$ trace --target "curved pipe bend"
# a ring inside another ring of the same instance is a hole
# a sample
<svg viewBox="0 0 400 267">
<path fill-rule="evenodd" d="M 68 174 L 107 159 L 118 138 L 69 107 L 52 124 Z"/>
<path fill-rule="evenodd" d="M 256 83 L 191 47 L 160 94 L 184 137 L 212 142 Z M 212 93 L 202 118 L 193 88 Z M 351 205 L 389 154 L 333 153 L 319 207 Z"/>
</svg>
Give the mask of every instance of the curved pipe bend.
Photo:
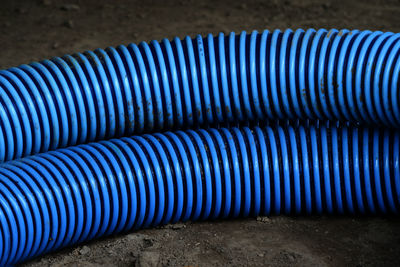
<svg viewBox="0 0 400 267">
<path fill-rule="evenodd" d="M 314 29 L 293 31 L 289 29 L 283 32 L 279 30 L 258 32 L 212 36 L 167 40 L 113 47 L 69 55 L 0 71 L 0 162 L 59 148 L 99 140 L 150 132 L 211 126 L 224 122 L 242 122 L 272 119 L 325 119 L 354 122 L 371 125 L 383 125 L 398 128 L 400 124 L 399 84 L 400 62 L 400 34 L 382 32 Z"/>
<path fill-rule="evenodd" d="M 391 130 L 355 127 L 325 123 L 293 123 L 280 126 L 229 128 L 192 130 L 151 134 L 109 140 L 62 149 L 0 164 L 0 265 L 12 264 L 67 246 L 99 237 L 179 221 L 198 220 L 280 214 L 397 214 L 400 210 L 400 132 Z"/>
</svg>

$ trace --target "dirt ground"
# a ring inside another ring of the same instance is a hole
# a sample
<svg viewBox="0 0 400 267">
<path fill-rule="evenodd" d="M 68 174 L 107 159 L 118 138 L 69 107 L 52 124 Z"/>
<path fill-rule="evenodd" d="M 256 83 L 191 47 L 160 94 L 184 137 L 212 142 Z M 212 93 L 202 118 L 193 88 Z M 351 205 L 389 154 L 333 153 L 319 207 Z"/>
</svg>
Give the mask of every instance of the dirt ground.
<svg viewBox="0 0 400 267">
<path fill-rule="evenodd" d="M 323 1 L 319 0 L 283 1 L 200 1 L 107 1 L 103 0 L 87 1 L 26 0 L 20 1 L 2 0 L 0 10 L 0 68 L 5 68 L 62 54 L 135 42 L 189 35 L 235 31 L 295 28 L 332 28 L 365 29 L 400 32 L 400 1 Z M 160 265 L 183 266 L 261 265 L 284 266 L 294 265 L 359 266 L 400 266 L 400 220 L 396 218 L 309 217 L 292 218 L 278 217 L 180 224 L 157 229 L 144 230 L 126 235 L 111 237 L 70 248 L 28 262 L 23 266 L 151 266 Z"/>
</svg>

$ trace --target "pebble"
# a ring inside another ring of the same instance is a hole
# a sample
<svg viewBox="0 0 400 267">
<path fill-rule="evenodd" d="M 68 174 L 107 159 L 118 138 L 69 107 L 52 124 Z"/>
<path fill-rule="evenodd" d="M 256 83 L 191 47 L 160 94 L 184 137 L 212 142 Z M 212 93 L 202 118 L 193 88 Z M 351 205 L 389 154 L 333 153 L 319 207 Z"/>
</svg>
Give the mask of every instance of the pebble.
<svg viewBox="0 0 400 267">
<path fill-rule="evenodd" d="M 71 29 L 74 28 L 74 22 L 72 20 L 68 20 L 64 22 L 64 26 Z"/>
<path fill-rule="evenodd" d="M 186 228 L 186 225 L 182 223 L 177 223 L 175 224 L 169 224 L 164 226 L 163 228 L 166 229 L 178 230 Z"/>
<path fill-rule="evenodd" d="M 269 218 L 265 216 L 259 216 L 255 219 L 259 222 L 267 223 L 270 222 L 270 218 Z"/>
<path fill-rule="evenodd" d="M 126 237 L 127 240 L 135 242 L 141 242 L 146 239 L 148 239 L 148 236 L 144 234 L 140 233 L 130 233 L 132 234 L 128 234 Z"/>
<path fill-rule="evenodd" d="M 79 254 L 82 255 L 88 254 L 90 252 L 90 248 L 88 246 L 84 246 L 79 250 Z"/>
<path fill-rule="evenodd" d="M 60 45 L 60 43 L 56 42 L 54 44 L 53 42 L 52 49 L 57 49 Z"/>
</svg>

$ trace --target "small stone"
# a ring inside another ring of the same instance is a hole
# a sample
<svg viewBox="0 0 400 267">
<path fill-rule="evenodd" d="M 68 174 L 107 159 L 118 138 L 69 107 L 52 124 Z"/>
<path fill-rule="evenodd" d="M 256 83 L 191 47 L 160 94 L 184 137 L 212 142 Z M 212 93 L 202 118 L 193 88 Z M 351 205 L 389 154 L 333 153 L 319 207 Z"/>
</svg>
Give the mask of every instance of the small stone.
<svg viewBox="0 0 400 267">
<path fill-rule="evenodd" d="M 146 248 L 153 246 L 153 240 L 149 238 L 144 238 L 143 241 L 143 246 Z"/>
<path fill-rule="evenodd" d="M 76 11 L 80 9 L 80 6 L 75 4 L 65 4 L 61 6 L 60 9 L 66 11 Z"/>
<path fill-rule="evenodd" d="M 186 225 L 182 223 L 177 223 L 175 224 L 169 224 L 164 226 L 163 228 L 166 229 L 178 230 L 186 228 Z"/>
<path fill-rule="evenodd" d="M 289 253 L 288 252 L 287 257 L 289 260 L 289 261 L 294 262 L 296 261 L 297 255 L 298 254 L 293 253 Z"/>
<path fill-rule="evenodd" d="M 82 255 L 88 254 L 90 252 L 90 248 L 88 246 L 84 246 L 79 250 L 79 254 Z"/>
<path fill-rule="evenodd" d="M 262 257 L 264 257 L 264 254 L 263 253 L 259 253 L 258 255 L 257 253 L 257 256 Z"/>
<path fill-rule="evenodd" d="M 131 233 L 126 236 L 126 239 L 129 241 L 137 242 L 141 242 L 146 239 L 150 239 L 148 235 L 140 233 Z"/>
<path fill-rule="evenodd" d="M 68 20 L 64 22 L 64 26 L 71 29 L 74 28 L 74 22 L 72 20 Z"/>
<path fill-rule="evenodd" d="M 264 216 L 259 216 L 255 219 L 259 222 L 267 223 L 271 221 L 270 220 L 268 217 Z"/>
<path fill-rule="evenodd" d="M 56 42 L 55 41 L 52 45 L 52 49 L 57 49 L 60 45 L 60 43 Z"/>
</svg>

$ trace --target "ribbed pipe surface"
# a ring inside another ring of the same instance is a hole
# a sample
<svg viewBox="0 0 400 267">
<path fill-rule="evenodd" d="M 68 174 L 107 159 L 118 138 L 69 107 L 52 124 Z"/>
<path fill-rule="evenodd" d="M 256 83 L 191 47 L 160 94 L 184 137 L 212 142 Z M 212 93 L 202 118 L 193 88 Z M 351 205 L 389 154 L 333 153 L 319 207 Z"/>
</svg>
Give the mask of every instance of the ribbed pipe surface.
<svg viewBox="0 0 400 267">
<path fill-rule="evenodd" d="M 180 221 L 276 214 L 333 214 L 398 214 L 400 206 L 400 133 L 396 131 L 367 128 L 359 128 L 325 124 L 306 125 L 295 123 L 281 126 L 230 128 L 170 132 L 117 139 L 62 149 L 0 164 L 0 265 L 13 264 L 62 247 L 99 237 L 140 228 Z"/>
<path fill-rule="evenodd" d="M 271 119 L 299 118 L 340 120 L 396 127 L 400 127 L 400 98 L 399 85 L 400 63 L 400 35 L 388 32 L 333 30 L 290 30 L 247 34 L 243 32 L 239 35 L 233 34 L 191 38 L 167 40 L 121 46 L 54 58 L 0 71 L 0 162 L 68 146 L 134 134 L 217 124 L 221 122 L 238 122 Z"/>
</svg>

